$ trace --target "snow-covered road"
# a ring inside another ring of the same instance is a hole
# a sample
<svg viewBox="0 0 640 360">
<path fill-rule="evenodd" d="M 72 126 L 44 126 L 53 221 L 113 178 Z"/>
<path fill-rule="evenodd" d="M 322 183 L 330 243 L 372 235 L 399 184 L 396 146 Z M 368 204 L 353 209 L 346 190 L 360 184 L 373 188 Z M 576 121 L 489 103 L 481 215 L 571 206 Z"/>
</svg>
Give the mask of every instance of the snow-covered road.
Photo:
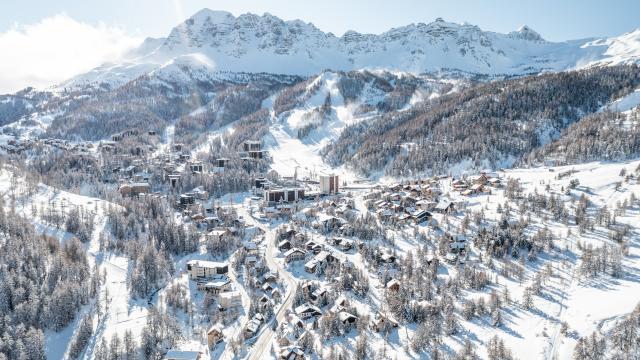
<svg viewBox="0 0 640 360">
<path fill-rule="evenodd" d="M 254 345 L 251 349 L 248 359 L 253 360 L 266 359 L 271 344 L 274 339 L 275 333 L 272 329 L 272 325 L 274 320 L 279 324 L 285 320 L 287 310 L 290 309 L 293 302 L 296 285 L 296 281 L 291 274 L 282 267 L 274 258 L 275 236 L 275 229 L 272 228 L 255 220 L 247 211 L 247 207 L 241 207 L 239 214 L 249 223 L 261 229 L 265 232 L 265 240 L 266 244 L 265 257 L 267 265 L 271 271 L 278 273 L 280 278 L 286 283 L 286 292 L 282 304 L 275 313 L 275 316 L 266 324 L 262 328 Z"/>
</svg>

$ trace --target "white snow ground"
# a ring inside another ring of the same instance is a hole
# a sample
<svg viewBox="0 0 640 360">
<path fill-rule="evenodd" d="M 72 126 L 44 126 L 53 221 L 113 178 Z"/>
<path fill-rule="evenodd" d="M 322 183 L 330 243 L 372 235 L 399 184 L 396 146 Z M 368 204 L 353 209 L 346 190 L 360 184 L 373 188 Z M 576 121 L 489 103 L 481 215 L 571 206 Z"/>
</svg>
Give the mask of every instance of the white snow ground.
<svg viewBox="0 0 640 360">
<path fill-rule="evenodd" d="M 620 316 L 631 311 L 638 304 L 640 289 L 640 245 L 637 228 L 640 223 L 640 209 L 636 206 L 617 218 L 617 222 L 629 224 L 632 228 L 628 258 L 624 259 L 625 276 L 621 279 L 613 279 L 606 275 L 600 278 L 586 280 L 575 277 L 574 270 L 578 263 L 575 244 L 577 240 L 597 244 L 610 243 L 607 234 L 600 229 L 581 235 L 573 225 L 567 226 L 550 221 L 533 218 L 534 227 L 548 226 L 558 237 L 557 246 L 564 250 L 553 256 L 542 255 L 540 260 L 528 267 L 523 284 L 527 283 L 547 260 L 553 263 L 556 274 L 545 286 L 544 296 L 534 298 L 534 310 L 526 311 L 517 306 L 510 307 L 505 313 L 505 325 L 498 329 L 477 320 L 462 323 L 465 330 L 462 334 L 445 342 L 454 349 L 460 346 L 463 338 L 468 337 L 477 344 L 482 355 L 485 341 L 495 334 L 499 335 L 520 359 L 570 358 L 577 338 L 600 328 L 608 326 Z M 16 191 L 16 210 L 31 220 L 39 230 L 65 241 L 70 235 L 47 224 L 31 214 L 31 205 L 43 206 L 47 204 L 68 210 L 73 206 L 83 206 L 94 211 L 96 215 L 96 230 L 87 250 L 91 261 L 98 261 L 101 269 L 107 273 L 106 289 L 109 295 L 109 310 L 96 325 L 95 341 L 105 335 L 108 340 L 115 331 L 122 335 L 127 328 L 138 334 L 145 322 L 146 300 L 136 301 L 131 299 L 126 288 L 127 259 L 98 251 L 97 235 L 104 227 L 105 218 L 104 207 L 109 204 L 102 200 L 64 192 L 41 184 L 36 187 L 31 197 L 26 196 L 27 185 L 20 177 L 12 179 L 12 172 L 5 169 L 0 174 L 0 191 L 8 202 L 11 190 Z M 560 188 L 568 186 L 571 179 L 578 179 L 581 185 L 571 193 L 574 198 L 585 192 L 596 205 L 607 205 L 612 209 L 629 197 L 631 193 L 640 194 L 640 185 L 634 181 L 625 183 L 619 175 L 623 168 L 630 172 L 640 166 L 640 160 L 616 163 L 602 163 L 598 162 L 562 167 L 506 170 L 501 176 L 519 178 L 526 192 L 562 192 Z M 46 332 L 48 358 L 62 358 L 78 321 L 58 333 Z M 505 200 L 501 190 L 489 195 L 479 195 L 466 199 L 468 209 L 484 208 L 488 218 L 497 218 L 496 207 Z M 388 351 L 396 351 L 397 358 L 413 358 L 413 355 L 405 354 L 403 345 L 414 329 L 397 333 L 390 341 Z M 513 300 L 520 300 L 523 286 L 517 282 L 498 276 L 497 290 L 508 286 Z M 398 232 L 398 248 L 402 252 L 415 247 L 410 231 L 403 236 Z M 381 299 L 375 274 L 371 278 L 373 305 Z M 567 321 L 572 337 L 558 334 L 561 321 Z M 557 175 L 568 170 L 577 171 L 572 175 L 560 180 L 556 179 Z M 359 254 L 347 255 L 354 264 L 360 265 Z M 371 346 L 381 346 L 383 339 L 373 336 Z M 90 358 L 96 342 L 92 342 L 85 358 Z M 446 272 L 453 273 L 457 270 L 446 264 Z M 467 291 L 466 296 L 475 297 L 481 295 Z M 237 198 L 235 204 L 241 204 L 243 199 Z M 566 238 L 568 228 L 573 235 Z M 454 225 L 459 219 L 450 219 Z M 424 231 L 428 231 L 428 227 L 420 227 Z"/>
<path fill-rule="evenodd" d="M 99 320 L 96 315 L 94 319 L 94 335 L 85 354 L 84 359 L 91 359 L 98 340 L 105 336 L 108 341 L 114 332 L 122 336 L 126 330 L 131 330 L 136 339 L 145 323 L 147 300 L 132 300 L 126 285 L 128 270 L 128 259 L 124 257 L 110 254 L 99 250 L 99 235 L 105 231 L 107 207 L 111 206 L 117 209 L 119 206 L 100 199 L 70 193 L 39 183 L 30 197 L 27 193 L 28 186 L 23 177 L 14 176 L 14 172 L 5 168 L 0 171 L 0 193 L 5 199 L 5 204 L 9 204 L 9 200 L 12 192 L 16 195 L 16 212 L 31 220 L 38 231 L 65 241 L 73 235 L 51 225 L 32 213 L 32 205 L 39 209 L 51 207 L 65 212 L 69 211 L 72 207 L 80 207 L 92 211 L 95 216 L 95 226 L 92 240 L 86 244 L 90 267 L 97 261 L 101 272 L 106 272 L 106 280 L 101 290 L 101 300 L 104 305 L 105 291 L 108 295 L 108 310 Z M 50 331 L 46 332 L 46 350 L 48 359 L 62 359 L 65 355 L 70 341 L 83 314 L 91 310 L 88 304 L 70 325 L 58 333 Z"/>
</svg>

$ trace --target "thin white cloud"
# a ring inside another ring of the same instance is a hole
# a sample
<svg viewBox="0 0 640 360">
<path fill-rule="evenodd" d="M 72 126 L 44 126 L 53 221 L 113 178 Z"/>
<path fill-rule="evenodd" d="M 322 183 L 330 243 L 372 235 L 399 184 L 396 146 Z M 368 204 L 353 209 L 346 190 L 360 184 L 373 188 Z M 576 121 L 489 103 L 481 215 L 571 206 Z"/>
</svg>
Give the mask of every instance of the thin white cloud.
<svg viewBox="0 0 640 360">
<path fill-rule="evenodd" d="M 106 62 L 118 60 L 124 53 L 140 43 L 142 39 L 128 34 L 121 28 L 104 24 L 93 25 L 77 21 L 66 15 L 62 14 L 46 18 L 35 24 L 25 25 L 15 25 L 7 31 L 0 34 L 0 93 L 11 93 L 29 86 L 46 87 L 68 79 L 73 76 L 85 72 Z"/>
</svg>

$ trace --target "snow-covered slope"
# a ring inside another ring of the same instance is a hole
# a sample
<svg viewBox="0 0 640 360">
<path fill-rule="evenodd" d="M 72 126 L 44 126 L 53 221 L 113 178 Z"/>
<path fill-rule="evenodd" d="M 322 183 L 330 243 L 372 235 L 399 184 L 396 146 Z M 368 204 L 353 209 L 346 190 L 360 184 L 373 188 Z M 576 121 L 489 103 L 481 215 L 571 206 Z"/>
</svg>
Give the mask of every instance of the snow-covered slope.
<svg viewBox="0 0 640 360">
<path fill-rule="evenodd" d="M 599 64 L 615 64 L 635 62 L 640 58 L 640 29 L 615 38 L 577 40 L 562 42 L 549 42 L 532 29 L 526 26 L 507 34 L 484 31 L 475 25 L 451 23 L 440 19 L 430 23 L 418 23 L 392 29 L 381 34 L 363 34 L 350 30 L 340 37 L 322 31 L 311 24 L 299 20 L 285 21 L 273 15 L 244 14 L 236 17 L 227 12 L 203 9 L 173 29 L 167 38 L 149 39 L 130 54 L 131 59 L 124 63 L 105 65 L 66 82 L 63 86 L 84 85 L 93 82 L 104 82 L 110 85 L 119 85 L 169 62 L 174 58 L 196 53 L 215 70 L 278 73 L 305 75 L 316 74 L 325 69 L 344 70 L 380 68 L 414 72 L 462 71 L 468 73 L 494 75 L 514 75 L 547 71 L 558 71 Z"/>
</svg>

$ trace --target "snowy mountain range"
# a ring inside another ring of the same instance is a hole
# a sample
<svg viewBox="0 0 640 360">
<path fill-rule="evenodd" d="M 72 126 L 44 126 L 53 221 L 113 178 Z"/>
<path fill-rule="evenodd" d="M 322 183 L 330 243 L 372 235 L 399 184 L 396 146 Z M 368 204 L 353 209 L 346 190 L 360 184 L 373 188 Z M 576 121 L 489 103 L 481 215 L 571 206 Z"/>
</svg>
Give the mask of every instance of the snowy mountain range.
<svg viewBox="0 0 640 360">
<path fill-rule="evenodd" d="M 324 70 L 384 69 L 416 73 L 450 71 L 494 76 L 531 74 L 546 71 L 559 71 L 601 64 L 624 64 L 637 62 L 640 57 L 640 29 L 614 38 L 572 40 L 563 42 L 549 42 L 527 25 L 507 34 L 485 31 L 474 25 L 450 23 L 439 18 L 429 24 L 419 23 L 391 29 L 381 34 L 363 34 L 350 30 L 340 37 L 324 32 L 313 25 L 299 20 L 285 21 L 268 13 L 261 16 L 249 13 L 235 17 L 228 12 L 203 9 L 174 28 L 166 38 L 148 38 L 128 55 L 126 60 L 117 64 L 107 64 L 63 83 L 60 87 L 104 84 L 116 86 L 169 64 L 180 68 L 192 67 L 214 71 L 257 72 L 302 75 L 316 74 Z"/>
<path fill-rule="evenodd" d="M 484 31 L 476 26 L 435 20 L 369 35 L 350 31 L 339 37 L 298 20 L 288 22 L 271 15 L 233 14 L 204 9 L 174 28 L 166 38 L 149 38 L 118 63 L 106 64 L 49 89 L 27 88 L 0 99 L 0 359 L 144 359 L 421 358 L 527 360 L 550 359 L 640 359 L 640 29 L 615 38 L 549 42 L 527 25 L 507 34 Z"/>
</svg>

